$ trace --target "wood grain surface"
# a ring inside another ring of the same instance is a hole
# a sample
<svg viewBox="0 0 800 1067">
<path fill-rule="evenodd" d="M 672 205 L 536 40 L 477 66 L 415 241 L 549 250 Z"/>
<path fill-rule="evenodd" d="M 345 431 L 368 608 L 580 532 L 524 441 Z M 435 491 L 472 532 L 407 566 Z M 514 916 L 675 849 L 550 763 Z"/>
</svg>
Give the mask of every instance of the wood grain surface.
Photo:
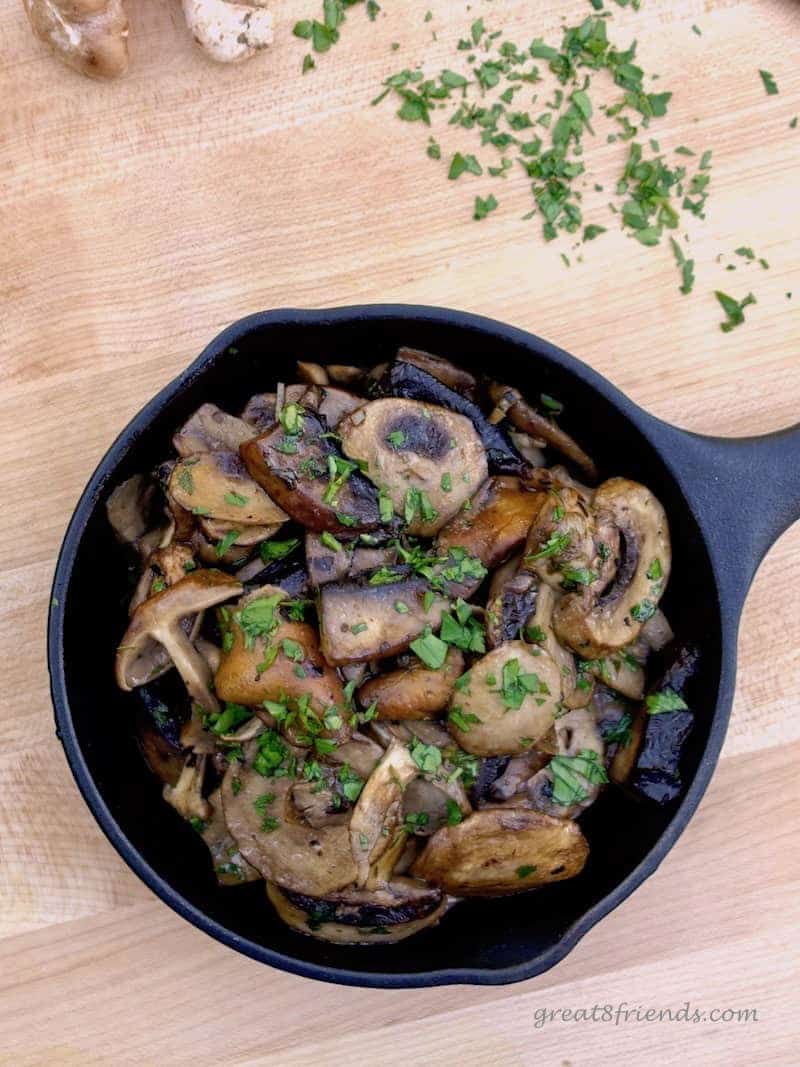
<svg viewBox="0 0 800 1067">
<path fill-rule="evenodd" d="M 683 297 L 669 246 L 647 249 L 621 235 L 601 196 L 588 219 L 610 226 L 603 238 L 574 251 L 569 238 L 545 246 L 536 221 L 520 221 L 529 204 L 526 178 L 448 180 L 425 154 L 426 129 L 394 120 L 391 105 L 368 106 L 384 76 L 420 62 L 432 73 L 454 63 L 454 44 L 478 14 L 519 40 L 559 40 L 562 16 L 573 22 L 592 12 L 585 0 L 386 1 L 375 24 L 353 9 L 339 43 L 305 79 L 298 73 L 305 45 L 290 35 L 295 19 L 316 13 L 317 0 L 274 0 L 279 33 L 274 48 L 240 69 L 214 67 L 192 46 L 173 0 L 130 0 L 132 71 L 119 84 L 92 84 L 60 66 L 31 38 L 19 0 L 0 0 L 0 478 L 0 641 L 0 1065 L 244 1064 L 340 1064 L 579 1065 L 796 1064 L 800 1056 L 798 799 L 800 628 L 794 582 L 800 568 L 800 528 L 792 529 L 771 552 L 753 586 L 742 621 L 738 694 L 722 761 L 697 816 L 657 873 L 550 973 L 517 986 L 388 992 L 337 988 L 266 969 L 217 944 L 173 915 L 132 875 L 96 827 L 76 790 L 54 735 L 45 664 L 45 620 L 55 556 L 71 509 L 94 466 L 125 422 L 227 322 L 253 310 L 284 305 L 329 306 L 365 301 L 427 302 L 486 313 L 540 333 L 587 361 L 653 413 L 699 432 L 738 435 L 765 432 L 796 421 L 800 404 L 800 195 L 800 130 L 789 123 L 800 110 L 800 5 L 791 0 L 643 0 L 641 12 L 611 4 L 614 40 L 638 39 L 641 64 L 675 94 L 668 114 L 649 131 L 663 146 L 714 150 L 707 218 L 687 225 L 698 278 L 694 293 Z M 594 1003 L 679 1009 L 687 1001 L 696 1009 L 757 1009 L 757 1022 L 540 1021 L 542 1009 L 591 1009 Z M 594 182 L 613 183 L 627 149 L 606 142 L 602 122 L 586 156 Z M 758 296 L 744 326 L 723 335 L 713 289 Z M 472 199 L 493 190 L 501 208 L 481 224 L 471 221 Z M 769 260 L 769 271 L 732 256 L 742 244 Z M 772 71 L 781 92 L 766 96 L 757 68 Z"/>
</svg>

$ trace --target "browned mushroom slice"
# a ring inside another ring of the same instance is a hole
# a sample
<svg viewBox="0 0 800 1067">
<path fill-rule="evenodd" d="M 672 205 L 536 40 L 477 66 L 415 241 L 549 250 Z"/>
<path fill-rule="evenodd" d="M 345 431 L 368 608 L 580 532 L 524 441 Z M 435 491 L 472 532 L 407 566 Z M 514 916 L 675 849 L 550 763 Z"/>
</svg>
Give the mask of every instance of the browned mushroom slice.
<svg viewBox="0 0 800 1067">
<path fill-rule="evenodd" d="M 468 683 L 456 691 L 452 699 L 448 723 L 451 732 L 461 747 L 472 754 L 483 756 L 522 754 L 545 735 L 554 722 L 562 697 L 561 672 L 552 657 L 545 651 L 517 640 L 499 646 L 473 664 L 468 676 Z"/>
<path fill-rule="evenodd" d="M 416 836 L 423 837 L 430 836 L 443 826 L 456 824 L 472 811 L 464 785 L 457 779 L 450 783 L 447 778 L 431 778 L 420 776 L 409 783 L 404 792 L 403 805 L 404 822 L 407 828 L 412 828 Z"/>
<path fill-rule="evenodd" d="M 243 462 L 237 454 L 224 451 L 198 453 L 186 458 L 176 464 L 169 479 L 168 490 L 171 497 L 183 508 L 197 515 L 207 516 L 224 521 L 254 525 L 270 525 L 285 521 L 287 515 L 248 474 Z"/>
<path fill-rule="evenodd" d="M 360 732 L 354 731 L 350 739 L 336 747 L 334 751 L 328 754 L 326 758 L 330 763 L 341 766 L 345 765 L 361 778 L 367 781 L 383 755 L 384 750 L 379 744 Z"/>
<path fill-rule="evenodd" d="M 558 595 L 547 585 L 540 583 L 537 595 L 535 609 L 527 621 L 525 632 L 527 639 L 544 649 L 552 658 L 561 672 L 562 700 L 564 707 L 569 708 L 585 707 L 590 701 L 592 693 L 592 685 L 591 676 L 584 671 L 579 671 L 572 653 L 560 643 L 554 631 L 553 616 L 558 600 Z"/>
<path fill-rule="evenodd" d="M 437 546 L 440 551 L 446 551 L 454 546 L 464 546 L 472 556 L 477 558 L 491 570 L 524 544 L 531 524 L 542 506 L 542 494 L 524 489 L 519 479 L 508 476 L 498 476 L 488 479 L 469 502 L 469 507 L 462 510 L 438 533 Z"/>
<path fill-rule="evenodd" d="M 251 548 L 232 542 L 230 538 L 213 543 L 206 538 L 202 530 L 195 528 L 190 541 L 192 550 L 198 559 L 204 563 L 212 566 L 221 565 L 232 567 L 241 567 L 250 556 Z"/>
<path fill-rule="evenodd" d="M 252 396 L 241 413 L 241 419 L 254 427 L 258 433 L 262 434 L 276 424 L 278 420 L 277 410 L 278 406 L 276 393 L 261 393 Z M 283 404 L 298 403 L 307 391 L 307 386 L 303 384 L 293 384 L 286 386 L 283 390 Z"/>
<path fill-rule="evenodd" d="M 267 886 L 268 897 L 280 918 L 296 932 L 337 944 L 384 944 L 398 942 L 438 923 L 453 902 L 435 889 L 408 878 L 397 877 L 387 885 L 370 891 L 351 887 L 325 899 L 289 892 L 269 882 Z"/>
<path fill-rule="evenodd" d="M 203 821 L 211 816 L 211 805 L 202 795 L 207 756 L 196 757 L 191 755 L 187 757 L 177 782 L 173 785 L 165 784 L 162 791 L 163 799 L 185 820 L 198 820 Z"/>
<path fill-rule="evenodd" d="M 472 425 L 483 443 L 492 472 L 521 475 L 528 470 L 527 464 L 516 450 L 502 427 L 493 425 L 475 402 L 447 385 L 419 366 L 398 358 L 387 367 L 374 369 L 375 378 L 372 384 L 371 393 L 383 397 L 394 397 L 418 401 L 443 408 L 466 417 Z"/>
<path fill-rule="evenodd" d="M 222 781 L 221 794 L 226 823 L 244 858 L 266 878 L 289 890 L 323 897 L 355 882 L 356 868 L 351 851 L 348 826 L 344 823 L 313 828 L 302 820 L 292 801 L 292 788 L 296 780 L 285 771 L 292 758 L 290 751 L 273 731 L 267 731 L 245 749 L 245 764 L 232 763 Z M 284 771 L 280 777 L 263 776 L 259 769 Z"/>
<path fill-rule="evenodd" d="M 364 369 L 353 365 L 329 364 L 325 368 L 329 378 L 336 383 L 352 387 L 356 387 L 360 385 L 364 379 L 365 373 Z"/>
<path fill-rule="evenodd" d="M 136 608 L 117 652 L 115 671 L 117 683 L 126 692 L 149 679 L 141 678 L 141 660 L 149 655 L 153 642 L 163 646 L 183 679 L 193 701 L 207 711 L 218 711 L 219 705 L 211 689 L 211 676 L 208 666 L 183 629 L 181 621 L 242 593 L 242 586 L 234 579 L 218 571 L 197 569 L 169 588 L 157 593 Z"/>
<path fill-rule="evenodd" d="M 232 610 L 225 609 L 226 634 L 220 664 L 215 677 L 216 692 L 222 700 L 250 707 L 260 706 L 266 701 L 287 706 L 280 725 L 297 743 L 312 744 L 317 736 L 343 741 L 350 736 L 350 726 L 343 720 L 341 711 L 344 701 L 343 687 L 337 673 L 322 658 L 316 631 L 308 624 L 285 618 L 279 605 L 288 598 L 284 591 L 275 587 L 264 587 L 244 597 Z"/>
<path fill-rule="evenodd" d="M 339 581 L 347 577 L 352 560 L 353 545 L 348 542 L 340 542 L 329 534 L 325 536 L 312 532 L 305 532 L 305 555 L 310 584 L 314 589 L 331 581 Z"/>
<path fill-rule="evenodd" d="M 343 458 L 318 415 L 295 404 L 282 409 L 283 421 L 256 439 L 242 446 L 241 454 L 253 478 L 297 521 L 313 532 L 345 535 L 374 529 L 381 524 L 377 490 L 360 471 L 357 464 Z"/>
<path fill-rule="evenodd" d="M 446 708 L 453 693 L 454 684 L 463 671 L 464 657 L 456 648 L 450 647 L 442 668 L 432 670 L 415 657 L 406 665 L 384 674 L 380 674 L 364 683 L 358 691 L 358 700 L 362 707 L 367 708 L 374 704 L 377 718 L 392 721 L 410 719 L 433 719 Z"/>
<path fill-rule="evenodd" d="M 522 571 L 507 576 L 504 581 L 493 581 L 486 607 L 486 634 L 489 647 L 494 648 L 505 642 L 515 640 L 525 636 L 525 629 L 536 609 L 540 583 L 534 575 Z"/>
<path fill-rule="evenodd" d="M 200 833 L 210 852 L 214 870 L 218 883 L 224 886 L 243 884 L 261 879 L 260 873 L 253 868 L 241 854 L 238 846 L 227 827 L 224 817 L 219 787 L 208 796 L 210 812 L 200 828 Z"/>
<path fill-rule="evenodd" d="M 605 745 L 592 709 L 580 708 L 569 711 L 556 721 L 557 752 L 552 760 L 525 784 L 526 802 L 535 809 L 553 817 L 569 819 L 576 817 L 594 802 L 602 785 L 608 780 L 604 769 Z"/>
<path fill-rule="evenodd" d="M 516 428 L 534 437 L 542 439 L 579 467 L 592 482 L 597 479 L 597 470 L 593 460 L 566 432 L 556 425 L 554 421 L 538 412 L 525 401 L 521 393 L 514 388 L 493 383 L 490 392 L 493 402 L 504 407 L 511 422 Z"/>
<path fill-rule="evenodd" d="M 134 544 L 147 533 L 151 522 L 155 492 L 155 487 L 151 479 L 144 475 L 138 474 L 128 479 L 113 490 L 106 503 L 107 516 L 118 540 L 125 544 Z"/>
<path fill-rule="evenodd" d="M 273 537 L 281 528 L 283 524 L 279 523 L 267 525 L 251 525 L 242 523 L 228 522 L 215 519 L 200 518 L 200 526 L 204 534 L 211 542 L 224 543 L 241 547 L 251 547 Z"/>
<path fill-rule="evenodd" d="M 213 404 L 205 403 L 196 411 L 173 437 L 173 446 L 181 457 L 187 457 L 196 453 L 222 451 L 237 454 L 241 444 L 255 436 L 255 431 L 251 425 L 223 411 Z"/>
<path fill-rule="evenodd" d="M 615 526 L 604 515 L 601 522 L 582 495 L 576 490 L 569 487 L 561 487 L 539 495 L 541 506 L 530 526 L 523 561 L 523 568 L 537 574 L 541 580 L 556 589 L 582 587 L 602 590 L 613 576 L 619 545 L 619 535 Z"/>
<path fill-rule="evenodd" d="M 303 382 L 309 385 L 325 386 L 329 384 L 330 380 L 329 376 L 325 367 L 318 363 L 298 360 L 296 365 L 298 375 Z"/>
<path fill-rule="evenodd" d="M 352 814 L 349 831 L 352 851 L 357 870 L 356 882 L 359 887 L 372 887 L 374 880 L 371 876 L 372 870 L 403 825 L 403 792 L 408 783 L 419 774 L 419 768 L 406 746 L 398 742 L 392 742 L 360 793 Z"/>
<path fill-rule="evenodd" d="M 645 667 L 635 657 L 629 649 L 624 649 L 619 653 L 611 653 L 599 659 L 589 660 L 579 660 L 578 665 L 579 672 L 585 677 L 587 674 L 632 700 L 638 700 L 643 697 L 646 681 Z"/>
<path fill-rule="evenodd" d="M 338 429 L 345 454 L 362 465 L 365 472 L 391 503 L 395 513 L 404 519 L 409 533 L 428 537 L 433 535 L 458 512 L 487 474 L 486 454 L 480 440 L 468 419 L 445 409 L 411 400 L 383 399 L 368 403 L 343 420 Z"/>
<path fill-rule="evenodd" d="M 489 809 L 473 813 L 458 825 L 443 827 L 431 838 L 412 868 L 412 874 L 442 888 L 445 892 L 460 896 L 512 894 L 573 877 L 581 872 L 588 857 L 588 844 L 576 823 L 549 817 L 538 812 L 519 809 Z"/>
<path fill-rule="evenodd" d="M 474 400 L 477 386 L 474 376 L 464 369 L 441 357 L 433 355 L 424 351 L 405 347 L 401 347 L 397 354 L 397 360 L 402 362 L 409 363 L 426 372 L 451 389 L 469 398 Z"/>
<path fill-rule="evenodd" d="M 398 567 L 385 574 L 379 572 L 350 581 L 329 583 L 321 587 L 319 595 L 319 614 L 322 653 L 330 664 L 338 665 L 385 658 L 403 651 L 429 626 L 435 629 L 448 605 L 446 598 L 435 597 L 426 609 L 425 595 L 429 590 L 428 581 L 415 575 L 406 567 Z"/>
<path fill-rule="evenodd" d="M 671 566 L 671 548 L 667 519 L 661 504 L 646 487 L 623 478 L 614 478 L 602 484 L 595 495 L 594 509 L 598 515 L 598 525 L 607 524 L 616 528 L 620 535 L 619 559 L 616 573 L 608 590 L 600 591 L 594 586 L 564 596 L 554 611 L 554 626 L 558 637 L 585 659 L 593 659 L 623 648 L 637 638 L 644 623 L 654 615 L 668 580 Z"/>
</svg>

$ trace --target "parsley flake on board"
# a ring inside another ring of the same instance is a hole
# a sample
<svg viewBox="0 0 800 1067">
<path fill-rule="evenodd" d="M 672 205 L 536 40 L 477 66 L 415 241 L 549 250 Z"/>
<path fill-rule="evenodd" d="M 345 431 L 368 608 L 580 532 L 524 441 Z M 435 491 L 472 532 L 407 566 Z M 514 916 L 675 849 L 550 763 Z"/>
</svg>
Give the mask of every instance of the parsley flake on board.
<svg viewBox="0 0 800 1067">
<path fill-rule="evenodd" d="M 726 315 L 726 319 L 720 325 L 721 330 L 726 333 L 745 322 L 744 310 L 747 306 L 756 304 L 756 297 L 750 292 L 743 300 L 739 301 L 716 289 L 715 294 L 716 298 Z"/>
</svg>

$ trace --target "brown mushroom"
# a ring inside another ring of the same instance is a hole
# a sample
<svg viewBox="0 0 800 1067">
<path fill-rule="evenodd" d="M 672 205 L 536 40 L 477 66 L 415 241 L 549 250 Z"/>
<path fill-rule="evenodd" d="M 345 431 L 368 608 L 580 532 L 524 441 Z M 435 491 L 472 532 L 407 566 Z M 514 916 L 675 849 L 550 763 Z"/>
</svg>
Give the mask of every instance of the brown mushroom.
<svg viewBox="0 0 800 1067">
<path fill-rule="evenodd" d="M 531 524 L 542 507 L 542 494 L 525 489 L 518 477 L 496 476 L 487 480 L 469 502 L 469 507 L 462 510 L 440 531 L 437 540 L 437 548 L 444 553 L 454 546 L 463 546 L 473 556 L 478 558 L 487 568 L 492 569 L 502 562 L 524 544 Z"/>
<path fill-rule="evenodd" d="M 468 677 L 468 684 L 455 693 L 452 700 L 448 722 L 449 729 L 461 747 L 474 755 L 487 756 L 521 754 L 534 745 L 551 728 L 561 701 L 561 672 L 552 657 L 544 650 L 530 646 L 520 641 L 511 641 L 497 647 L 473 664 Z"/>
<path fill-rule="evenodd" d="M 444 597 L 435 597 L 426 610 L 425 595 L 429 589 L 429 581 L 413 574 L 408 567 L 396 567 L 385 573 L 378 572 L 353 580 L 327 583 L 320 589 L 318 610 L 321 634 L 321 649 L 329 664 L 338 665 L 385 658 L 403 651 L 429 626 L 436 629 L 449 603 Z"/>
<path fill-rule="evenodd" d="M 362 888 L 372 888 L 375 882 L 373 869 L 402 826 L 403 814 L 403 792 L 408 783 L 419 774 L 419 769 L 405 745 L 393 741 L 363 787 L 353 810 L 349 829 L 352 852 L 357 868 L 356 884 Z"/>
<path fill-rule="evenodd" d="M 551 419 L 539 413 L 526 402 L 519 391 L 511 387 L 493 383 L 490 389 L 490 394 L 494 403 L 503 406 L 512 424 L 518 429 L 534 437 L 542 439 L 578 466 L 592 482 L 597 479 L 597 469 L 591 457 L 564 431 Z"/>
<path fill-rule="evenodd" d="M 194 646 L 181 625 L 182 620 L 194 616 L 241 593 L 243 588 L 235 579 L 216 570 L 195 570 L 174 585 L 156 593 L 137 607 L 118 649 L 115 669 L 117 684 L 127 692 L 150 679 L 142 676 L 141 664 L 151 653 L 153 643 L 163 646 L 182 678 L 193 701 L 206 711 L 218 711 L 219 705 L 211 689 L 211 673 L 204 659 Z"/>
<path fill-rule="evenodd" d="M 660 503 L 645 486 L 622 478 L 613 478 L 599 486 L 592 506 L 598 517 L 598 524 L 616 528 L 620 536 L 619 556 L 615 575 L 607 590 L 599 590 L 594 585 L 564 596 L 554 612 L 554 626 L 558 637 L 585 659 L 598 658 L 624 647 L 637 638 L 644 623 L 655 614 L 669 577 L 671 562 L 670 538 L 666 516 Z"/>
<path fill-rule="evenodd" d="M 348 827 L 345 823 L 314 828 L 303 821 L 292 802 L 292 789 L 296 780 L 285 771 L 292 757 L 275 733 L 269 730 L 245 748 L 245 764 L 232 763 L 222 781 L 221 794 L 226 823 L 244 858 L 266 878 L 289 890 L 316 896 L 325 896 L 355 882 L 356 868 L 351 851 Z M 279 777 L 263 776 L 259 771 L 259 745 L 269 756 L 268 765 L 285 772 Z"/>
<path fill-rule="evenodd" d="M 388 884 L 377 889 L 367 890 L 350 887 L 327 898 L 316 898 L 284 890 L 272 883 L 267 884 L 268 897 L 280 918 L 294 931 L 325 941 L 343 945 L 358 944 L 385 944 L 398 942 L 438 923 L 453 902 L 435 889 L 408 878 L 397 877 Z"/>
<path fill-rule="evenodd" d="M 309 624 L 285 618 L 279 605 L 288 598 L 284 591 L 276 587 L 266 586 L 247 595 L 232 609 L 225 612 L 226 638 L 219 667 L 215 677 L 216 692 L 221 699 L 249 707 L 261 706 L 266 701 L 285 704 L 287 712 L 280 725 L 293 739 L 323 737 L 344 741 L 350 736 L 350 725 L 343 720 L 341 709 L 344 702 L 343 688 L 337 673 L 322 659 L 316 630 Z"/>
<path fill-rule="evenodd" d="M 179 506 L 195 514 L 233 523 L 266 526 L 284 522 L 288 516 L 248 474 L 238 454 L 224 451 L 198 453 L 183 459 L 176 464 L 169 478 L 168 492 Z"/>
<path fill-rule="evenodd" d="M 254 546 L 272 538 L 282 527 L 283 523 L 277 523 L 266 525 L 256 525 L 232 522 L 209 518 L 200 518 L 199 525 L 205 536 L 211 542 L 223 542 L 230 545 L 245 548 Z"/>
<path fill-rule="evenodd" d="M 238 846 L 227 827 L 224 816 L 219 787 L 208 796 L 209 813 L 204 820 L 200 833 L 210 852 L 214 871 L 219 884 L 225 886 L 243 884 L 261 879 L 260 873 L 253 868 L 241 854 Z"/>
<path fill-rule="evenodd" d="M 211 816 L 211 804 L 202 795 L 206 763 L 206 755 L 187 757 L 180 775 L 175 785 L 165 784 L 162 791 L 163 798 L 183 819 L 203 821 Z"/>
<path fill-rule="evenodd" d="M 442 667 L 436 670 L 430 669 L 415 657 L 406 665 L 386 673 L 377 675 L 363 684 L 358 691 L 358 700 L 362 707 L 367 708 L 374 704 L 377 718 L 391 721 L 411 719 L 430 719 L 435 717 L 447 707 L 453 692 L 454 683 L 462 673 L 464 666 L 464 657 L 458 649 L 451 647 Z"/>
<path fill-rule="evenodd" d="M 199 407 L 173 437 L 173 446 L 181 457 L 187 457 L 197 453 L 221 451 L 238 454 L 239 446 L 256 435 L 252 426 L 242 420 L 223 411 L 210 402 Z"/>
<path fill-rule="evenodd" d="M 362 465 L 366 474 L 391 503 L 395 513 L 403 517 L 409 533 L 428 537 L 433 535 L 458 512 L 487 474 L 486 455 L 480 440 L 468 419 L 445 409 L 411 400 L 384 399 L 370 402 L 343 419 L 338 428 L 345 454 Z"/>
<path fill-rule="evenodd" d="M 457 825 L 443 827 L 432 837 L 412 867 L 413 874 L 457 896 L 512 894 L 576 876 L 583 868 L 588 857 L 588 844 L 576 823 L 521 809 L 486 809 L 474 813 Z"/>
<path fill-rule="evenodd" d="M 344 459 L 317 413 L 296 403 L 282 408 L 282 421 L 254 440 L 242 446 L 241 455 L 252 477 L 297 521 L 313 532 L 327 531 L 335 535 L 346 535 L 376 529 L 381 523 L 377 492 L 355 463 Z"/>
<path fill-rule="evenodd" d="M 579 708 L 568 712 L 555 721 L 557 745 L 556 758 L 536 773 L 525 785 L 526 802 L 536 810 L 557 818 L 573 819 L 595 801 L 605 777 L 601 770 L 594 772 L 594 765 L 602 769 L 605 758 L 605 746 L 592 709 Z M 554 791 L 555 774 L 566 775 L 570 789 L 565 791 L 570 794 L 568 803 L 559 802 Z M 590 767 L 583 762 L 588 754 L 592 762 Z M 592 771 L 593 777 L 586 777 L 583 770 Z"/>
<path fill-rule="evenodd" d="M 150 527 L 155 493 L 155 487 L 151 479 L 141 474 L 136 474 L 122 483 L 113 490 L 106 503 L 107 516 L 117 538 L 122 544 L 134 544 L 147 533 Z"/>
<path fill-rule="evenodd" d="M 539 494 L 541 505 L 530 526 L 523 561 L 523 568 L 536 574 L 544 582 L 556 589 L 582 587 L 602 590 L 613 576 L 616 556 L 619 549 L 619 536 L 617 528 L 604 517 L 599 521 L 588 500 L 578 491 L 570 487 L 552 488 L 547 494 Z"/>
<path fill-rule="evenodd" d="M 409 363 L 426 372 L 451 389 L 470 399 L 475 399 L 477 388 L 477 383 L 475 377 L 463 368 L 457 366 L 448 360 L 424 351 L 407 347 L 401 347 L 397 353 L 397 360 L 402 362 Z"/>
</svg>

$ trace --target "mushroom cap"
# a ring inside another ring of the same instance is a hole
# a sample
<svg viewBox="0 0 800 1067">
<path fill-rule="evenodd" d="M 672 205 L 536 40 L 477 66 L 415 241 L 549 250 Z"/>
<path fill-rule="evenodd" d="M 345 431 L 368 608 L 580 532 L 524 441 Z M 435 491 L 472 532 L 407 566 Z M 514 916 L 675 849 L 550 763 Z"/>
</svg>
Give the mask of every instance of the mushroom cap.
<svg viewBox="0 0 800 1067">
<path fill-rule="evenodd" d="M 637 638 L 645 621 L 654 615 L 668 580 L 671 567 L 671 549 L 668 523 L 663 507 L 644 485 L 622 478 L 613 478 L 602 484 L 595 495 L 593 507 L 597 515 L 620 532 L 620 558 L 615 577 L 606 591 L 585 590 L 565 595 L 554 612 L 554 628 L 560 640 L 586 659 L 597 658 L 626 646 Z"/>
<path fill-rule="evenodd" d="M 497 808 L 475 812 L 457 825 L 444 827 L 435 833 L 411 868 L 413 874 L 457 896 L 511 894 L 573 877 L 582 870 L 588 856 L 588 844 L 576 823 L 547 816 L 538 812 L 514 808 Z"/>
<path fill-rule="evenodd" d="M 286 521 L 287 515 L 249 475 L 238 453 L 227 451 L 204 451 L 185 457 L 175 464 L 169 478 L 168 493 L 179 506 L 191 512 L 234 524 L 269 526 Z"/>
<path fill-rule="evenodd" d="M 322 940 L 339 944 L 385 944 L 399 941 L 437 923 L 454 902 L 435 889 L 408 878 L 396 877 L 388 885 L 372 890 L 349 888 L 329 898 L 315 898 L 289 892 L 271 883 L 267 883 L 267 895 L 282 920 L 295 931 Z"/>
<path fill-rule="evenodd" d="M 353 810 L 350 826 L 350 836 L 352 851 L 357 867 L 357 884 L 362 887 L 370 884 L 372 870 L 392 843 L 398 832 L 402 832 L 403 806 L 403 795 L 406 785 L 419 774 L 419 769 L 406 746 L 393 740 L 383 757 L 370 776 L 360 794 Z"/>
<path fill-rule="evenodd" d="M 459 511 L 438 534 L 437 548 L 445 552 L 456 545 L 466 548 L 470 555 L 479 558 L 486 568 L 493 569 L 524 544 L 530 525 L 542 507 L 543 494 L 525 489 L 520 479 L 508 476 L 496 476 L 487 480 L 472 498 L 468 509 Z"/>
<path fill-rule="evenodd" d="M 391 498 L 395 513 L 406 518 L 408 533 L 429 538 L 456 515 L 488 473 L 485 450 L 471 422 L 463 416 L 439 407 L 412 400 L 394 399 L 379 399 L 366 404 L 341 421 L 338 429 L 345 455 L 366 465 L 365 474 Z M 425 493 L 425 500 L 420 502 L 415 493 Z"/>
<path fill-rule="evenodd" d="M 356 877 L 356 867 L 351 850 L 348 825 L 340 824 L 314 828 L 301 820 L 292 802 L 291 792 L 296 780 L 290 776 L 266 778 L 253 769 L 251 761 L 257 750 L 256 742 L 245 747 L 245 765 L 232 763 L 224 777 L 221 788 L 222 803 L 227 825 L 243 857 L 267 879 L 293 891 L 314 896 L 325 896 L 353 883 Z M 267 803 L 262 797 L 273 797 Z"/>
<path fill-rule="evenodd" d="M 377 718 L 392 721 L 411 719 L 432 719 L 445 709 L 452 695 L 454 684 L 463 671 L 464 657 L 460 651 L 451 646 L 442 668 L 433 671 L 416 658 L 410 665 L 377 675 L 365 682 L 358 690 L 358 701 L 365 708 L 377 703 Z"/>
<path fill-rule="evenodd" d="M 454 693 L 448 727 L 460 746 L 468 752 L 481 756 L 514 755 L 523 753 L 545 735 L 552 725 L 561 699 L 561 673 L 555 661 L 547 652 L 518 641 L 512 641 L 501 645 L 474 663 L 470 671 L 468 686 Z M 507 679 L 522 678 L 522 682 L 507 686 Z M 466 720 L 467 729 L 460 728 L 457 723 Z M 479 721 L 470 721 L 473 715 Z"/>
</svg>

